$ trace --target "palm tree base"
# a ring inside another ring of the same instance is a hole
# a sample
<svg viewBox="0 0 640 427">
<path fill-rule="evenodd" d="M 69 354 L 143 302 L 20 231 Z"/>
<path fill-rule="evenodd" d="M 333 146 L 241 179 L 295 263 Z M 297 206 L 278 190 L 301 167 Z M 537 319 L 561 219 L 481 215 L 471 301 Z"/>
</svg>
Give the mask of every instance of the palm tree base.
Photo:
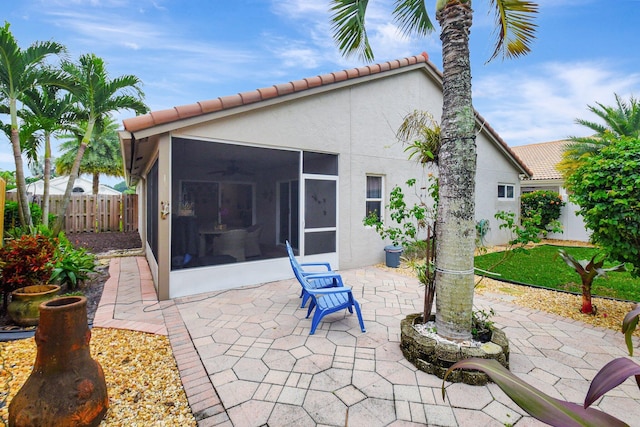
<svg viewBox="0 0 640 427">
<path fill-rule="evenodd" d="M 501 329 L 494 328 L 490 342 L 484 344 L 478 347 L 461 345 L 445 342 L 423 335 L 415 329 L 414 325 L 424 323 L 421 312 L 407 316 L 401 323 L 401 349 L 406 359 L 419 369 L 427 373 L 435 375 L 439 378 L 443 378 L 449 367 L 461 360 L 473 357 L 496 360 L 507 369 L 509 368 L 509 343 L 505 333 Z M 449 374 L 447 380 L 453 382 L 460 382 L 471 385 L 484 385 L 491 380 L 484 372 L 469 370 L 457 369 Z"/>
</svg>

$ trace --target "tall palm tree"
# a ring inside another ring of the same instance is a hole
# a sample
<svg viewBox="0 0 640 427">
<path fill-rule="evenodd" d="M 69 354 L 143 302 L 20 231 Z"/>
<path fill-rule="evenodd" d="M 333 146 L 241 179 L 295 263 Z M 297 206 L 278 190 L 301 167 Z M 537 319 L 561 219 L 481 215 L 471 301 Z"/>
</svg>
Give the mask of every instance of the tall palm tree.
<svg viewBox="0 0 640 427">
<path fill-rule="evenodd" d="M 597 106 L 588 106 L 588 110 L 600 118 L 602 122 L 597 122 L 577 118 L 575 122 L 592 130 L 593 135 L 585 137 L 569 137 L 570 142 L 564 147 L 563 158 L 558 167 L 566 180 L 581 164 L 583 159 L 597 153 L 611 142 L 625 136 L 636 138 L 640 138 L 640 101 L 632 96 L 626 103 L 619 95 L 615 93 L 616 106 L 606 106 L 601 103 L 596 103 Z"/>
<path fill-rule="evenodd" d="M 473 300 L 473 263 L 475 232 L 474 210 L 476 157 L 475 136 L 475 119 L 471 94 L 471 79 L 468 37 L 472 21 L 471 0 L 436 0 L 436 17 L 441 27 L 443 70 L 443 106 L 441 122 L 441 143 L 438 157 L 439 171 L 439 199 L 436 228 L 437 239 L 435 276 L 436 286 L 436 327 L 439 335 L 455 341 L 471 339 Z M 533 17 L 537 10 L 537 4 L 526 0 L 489 0 L 496 12 L 497 40 L 490 60 L 501 54 L 508 58 L 528 54 L 535 30 Z M 343 54 L 358 53 L 364 60 L 373 60 L 373 55 L 365 28 L 365 16 L 368 0 L 332 0 L 334 38 Z M 395 0 L 393 17 L 405 34 L 425 35 L 434 30 L 426 9 L 426 0 Z"/>
<path fill-rule="evenodd" d="M 20 137 L 20 126 L 18 120 L 18 103 L 25 93 L 33 88 L 52 85 L 66 88 L 70 88 L 69 82 L 62 71 L 43 66 L 44 61 L 51 55 L 59 55 L 65 52 L 64 46 L 53 41 L 41 42 L 36 42 L 26 49 L 22 50 L 9 29 L 9 25 L 7 22 L 0 30 L 0 99 L 8 106 L 11 124 L 11 142 L 16 170 L 16 184 L 18 191 L 20 210 L 20 218 L 23 225 L 33 225 L 27 195 Z"/>
<path fill-rule="evenodd" d="M 61 209 L 64 213 L 68 206 L 75 180 L 78 176 L 82 159 L 85 151 L 90 142 L 96 124 L 103 122 L 110 113 L 123 109 L 133 110 L 137 114 L 147 113 L 148 108 L 142 100 L 144 95 L 141 89 L 141 81 L 135 75 L 124 75 L 110 80 L 103 60 L 94 54 L 85 54 L 80 57 L 78 63 L 67 62 L 63 64 L 63 69 L 73 77 L 76 83 L 76 88 L 72 93 L 73 99 L 78 105 L 80 117 L 88 123 L 79 146 L 69 175 L 69 179 L 65 192 Z M 59 215 L 53 228 L 55 234 L 63 229 L 64 217 Z"/>
<path fill-rule="evenodd" d="M 99 194 L 99 181 L 100 175 L 104 175 L 116 177 L 122 177 L 124 172 L 118 134 L 117 135 L 118 123 L 108 116 L 102 126 L 96 126 L 90 143 L 87 147 L 81 162 L 79 174 L 91 174 L 93 178 L 92 194 Z M 69 174 L 86 128 L 85 122 L 73 132 L 62 139 L 60 148 L 62 153 L 56 160 L 56 170 L 58 174 Z"/>
<path fill-rule="evenodd" d="M 44 145 L 43 174 L 44 187 L 43 191 L 42 220 L 43 225 L 48 226 L 48 220 L 50 205 L 51 153 L 51 137 L 58 132 L 69 129 L 75 118 L 74 108 L 70 93 L 62 93 L 58 87 L 49 86 L 43 88 L 26 91 L 22 99 L 24 108 L 19 113 L 25 124 L 24 128 L 28 129 L 29 135 L 24 144 L 32 152 L 27 156 L 33 161 L 38 162 L 37 155 L 37 150 L 42 143 Z"/>
</svg>

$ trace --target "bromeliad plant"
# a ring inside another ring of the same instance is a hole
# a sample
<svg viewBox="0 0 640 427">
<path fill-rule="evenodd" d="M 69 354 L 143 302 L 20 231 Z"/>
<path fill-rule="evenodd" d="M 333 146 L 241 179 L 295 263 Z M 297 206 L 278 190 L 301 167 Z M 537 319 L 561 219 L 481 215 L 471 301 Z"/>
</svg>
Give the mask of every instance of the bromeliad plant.
<svg viewBox="0 0 640 427">
<path fill-rule="evenodd" d="M 592 381 L 584 401 L 583 406 L 573 403 L 554 398 L 542 392 L 511 373 L 496 361 L 487 359 L 471 358 L 460 361 L 449 368 L 444 377 L 442 385 L 443 400 L 446 394 L 445 385 L 446 378 L 454 369 L 472 369 L 484 372 L 522 409 L 535 418 L 552 426 L 560 427 L 585 426 L 599 427 L 606 426 L 622 426 L 630 427 L 626 423 L 608 414 L 589 407 L 606 393 L 624 382 L 631 376 L 635 376 L 636 381 L 640 389 L 640 365 L 630 359 L 622 357 L 613 360 L 604 366 L 596 375 Z M 630 356 L 633 355 L 632 335 L 637 326 L 640 314 L 640 305 L 636 305 L 634 309 L 626 315 L 623 321 L 622 328 Z"/>
<path fill-rule="evenodd" d="M 585 314 L 595 314 L 595 309 L 592 304 L 591 291 L 593 280 L 598 277 L 606 277 L 606 272 L 619 271 L 626 271 L 624 263 L 610 268 L 603 268 L 605 258 L 595 261 L 599 254 L 595 254 L 590 260 L 577 260 L 565 251 L 561 249 L 558 253 L 564 261 L 580 275 L 582 284 L 582 303 L 581 312 Z"/>
</svg>

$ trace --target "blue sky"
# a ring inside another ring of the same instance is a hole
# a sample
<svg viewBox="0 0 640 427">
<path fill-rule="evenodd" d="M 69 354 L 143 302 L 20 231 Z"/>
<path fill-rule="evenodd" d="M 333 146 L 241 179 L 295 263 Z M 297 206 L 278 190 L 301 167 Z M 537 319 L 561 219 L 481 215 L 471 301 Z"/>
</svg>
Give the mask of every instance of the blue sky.
<svg viewBox="0 0 640 427">
<path fill-rule="evenodd" d="M 327 0 L 26 0 L 14 1 L 2 0 L 2 19 L 10 23 L 13 34 L 23 49 L 35 41 L 53 40 L 66 45 L 70 59 L 76 59 L 82 54 L 92 52 L 105 59 L 111 77 L 127 74 L 137 75 L 144 82 L 145 100 L 153 111 L 363 65 L 356 57 L 342 58 L 331 38 Z M 474 106 L 510 146 L 550 141 L 587 133 L 585 128 L 574 124 L 575 118 L 596 119 L 586 108 L 597 103 L 614 105 L 614 92 L 627 99 L 631 96 L 640 97 L 640 49 L 637 44 L 640 19 L 640 0 L 539 0 L 538 33 L 529 55 L 515 60 L 496 60 L 486 64 L 493 50 L 494 17 L 488 13 L 489 0 L 473 0 L 475 10 L 470 42 L 471 46 Z M 393 1 L 389 0 L 370 0 L 367 27 L 377 62 L 406 57 L 426 51 L 439 69 L 442 65 L 439 32 L 434 14 L 435 0 L 426 1 L 437 30 L 430 37 L 408 39 L 399 34 L 390 19 Z M 8 141 L 3 135 L 0 139 L 0 169 L 13 170 L 14 166 Z M 117 115 L 118 120 L 132 116 L 128 111 Z"/>
</svg>

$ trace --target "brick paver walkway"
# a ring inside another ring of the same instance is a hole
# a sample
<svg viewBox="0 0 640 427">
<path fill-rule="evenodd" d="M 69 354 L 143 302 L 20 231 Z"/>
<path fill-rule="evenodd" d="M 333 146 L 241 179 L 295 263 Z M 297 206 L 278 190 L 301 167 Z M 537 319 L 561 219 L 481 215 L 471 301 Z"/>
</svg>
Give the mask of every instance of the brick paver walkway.
<svg viewBox="0 0 640 427">
<path fill-rule="evenodd" d="M 149 290 L 150 278 L 144 258 L 113 259 L 110 271 L 118 276 L 116 290 L 105 287 L 105 300 L 99 308 L 101 326 L 139 328 L 166 327 L 188 399 L 200 426 L 366 426 L 543 426 L 540 422 L 526 415 L 494 384 L 478 387 L 450 383 L 444 402 L 440 392 L 441 380 L 418 370 L 404 359 L 399 348 L 401 318 L 421 310 L 422 290 L 416 280 L 373 267 L 340 272 L 361 305 L 367 333 L 361 333 L 355 314 L 336 313 L 325 318 L 314 335 L 309 336 L 310 320 L 305 318 L 306 310 L 299 308 L 299 285 L 293 279 L 237 289 L 198 295 L 160 303 L 164 320 L 161 327 L 158 306 Z M 496 324 L 504 329 L 510 340 L 510 366 L 512 372 L 554 397 L 581 403 L 597 370 L 615 357 L 626 356 L 623 335 L 617 332 L 593 327 L 557 316 L 512 305 L 497 298 L 475 298 L 478 308 L 494 308 Z M 640 419 L 640 391 L 634 381 L 629 380 L 599 400 L 597 407 L 635 426 Z"/>
</svg>

